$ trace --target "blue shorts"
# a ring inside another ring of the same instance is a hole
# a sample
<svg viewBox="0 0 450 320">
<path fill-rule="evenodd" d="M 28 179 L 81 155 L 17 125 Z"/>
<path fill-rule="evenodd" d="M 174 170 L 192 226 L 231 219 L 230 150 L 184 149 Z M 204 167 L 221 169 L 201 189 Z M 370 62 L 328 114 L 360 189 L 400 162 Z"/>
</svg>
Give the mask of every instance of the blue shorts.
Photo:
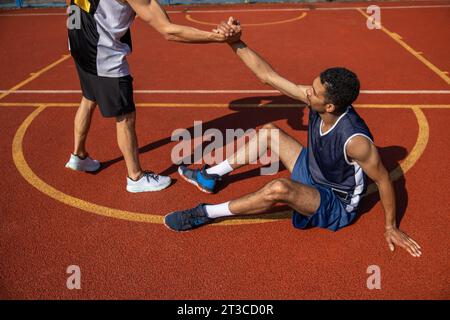
<svg viewBox="0 0 450 320">
<path fill-rule="evenodd" d="M 321 185 L 315 184 L 310 175 L 308 163 L 308 153 L 307 148 L 303 148 L 296 162 L 290 178 L 297 182 L 314 187 L 320 192 L 320 205 L 316 212 L 310 217 L 294 211 L 292 220 L 294 227 L 302 229 L 310 227 L 318 227 L 336 231 L 350 224 L 356 218 L 356 211 L 351 212 L 347 212 L 344 205 L 339 198 L 331 189 Z"/>
</svg>

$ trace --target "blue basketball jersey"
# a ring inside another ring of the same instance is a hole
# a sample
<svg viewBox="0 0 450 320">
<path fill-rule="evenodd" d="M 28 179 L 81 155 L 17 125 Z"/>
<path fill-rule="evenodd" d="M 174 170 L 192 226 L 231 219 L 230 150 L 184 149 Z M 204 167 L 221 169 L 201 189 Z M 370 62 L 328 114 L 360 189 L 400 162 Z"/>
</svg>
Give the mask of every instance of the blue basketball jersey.
<svg viewBox="0 0 450 320">
<path fill-rule="evenodd" d="M 357 113 L 352 106 L 349 106 L 345 112 L 339 117 L 334 125 L 327 132 L 322 132 L 322 119 L 316 111 L 310 109 L 309 119 L 308 142 L 308 165 L 311 176 L 314 182 L 327 188 L 331 188 L 343 203 L 347 212 L 355 211 L 359 203 L 362 194 L 365 190 L 366 186 L 366 176 L 359 165 L 355 162 L 350 162 L 346 154 L 345 148 L 350 139 L 358 135 L 364 136 L 373 143 L 373 137 L 364 121 Z"/>
</svg>

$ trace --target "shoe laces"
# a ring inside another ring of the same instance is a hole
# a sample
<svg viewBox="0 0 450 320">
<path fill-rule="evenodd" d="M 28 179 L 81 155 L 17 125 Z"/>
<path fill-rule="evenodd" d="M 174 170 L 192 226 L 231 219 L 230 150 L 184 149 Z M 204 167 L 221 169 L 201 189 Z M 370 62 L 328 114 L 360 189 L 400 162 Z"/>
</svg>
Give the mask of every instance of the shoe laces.
<svg viewBox="0 0 450 320">
<path fill-rule="evenodd" d="M 196 208 L 194 208 L 187 211 L 186 214 L 182 215 L 181 220 L 182 218 L 182 224 L 185 225 L 191 225 L 195 226 L 199 225 L 203 223 L 205 217 L 202 213 L 197 211 Z"/>
<path fill-rule="evenodd" d="M 154 172 L 149 171 L 145 171 L 144 173 L 144 177 L 146 178 L 149 183 L 151 178 L 152 179 L 156 181 L 157 182 L 158 182 L 160 177 L 159 175 L 154 173 Z"/>
</svg>

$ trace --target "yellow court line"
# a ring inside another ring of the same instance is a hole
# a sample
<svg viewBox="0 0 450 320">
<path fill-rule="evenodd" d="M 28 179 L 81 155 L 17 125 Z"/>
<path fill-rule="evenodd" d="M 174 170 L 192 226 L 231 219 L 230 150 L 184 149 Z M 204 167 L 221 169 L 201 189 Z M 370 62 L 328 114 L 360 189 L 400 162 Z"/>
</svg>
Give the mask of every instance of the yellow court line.
<svg viewBox="0 0 450 320">
<path fill-rule="evenodd" d="M 448 84 L 450 84 L 450 77 L 446 74 L 448 73 L 441 70 L 428 60 L 421 55 L 422 53 L 415 50 L 410 46 L 403 41 L 400 35 L 396 33 L 389 31 L 386 27 L 381 26 L 381 30 L 387 34 L 390 37 L 404 48 L 415 57 L 429 68 L 445 81 Z M 370 18 L 362 9 L 358 8 L 356 10 L 362 14 L 362 15 L 368 19 Z"/>
<path fill-rule="evenodd" d="M 301 15 L 290 19 L 271 22 L 260 23 L 256 23 L 242 24 L 243 27 L 263 26 L 274 25 L 282 24 L 292 22 L 303 19 L 307 14 L 308 13 L 304 12 Z M 217 23 L 205 22 L 192 18 L 190 14 L 186 14 L 185 16 L 186 20 L 199 24 L 212 26 L 216 26 L 219 24 Z"/>
<path fill-rule="evenodd" d="M 0 95 L 0 100 L 4 98 L 13 92 L 24 86 L 38 77 L 47 71 L 51 69 L 62 62 L 66 60 L 71 56 L 69 55 L 63 55 L 62 58 L 61 58 L 36 72 L 31 74 L 30 77 L 22 81 L 7 91 Z"/>
<path fill-rule="evenodd" d="M 37 176 L 29 166 L 25 158 L 23 151 L 23 140 L 28 128 L 36 117 L 48 107 L 40 106 L 26 118 L 17 131 L 13 139 L 12 150 L 13 161 L 17 169 L 25 180 L 38 190 L 51 198 L 78 209 L 99 215 L 114 218 L 130 221 L 163 224 L 163 216 L 159 215 L 126 211 L 100 205 L 71 196 L 51 186 Z M 274 221 L 279 220 L 280 215 L 286 215 L 288 212 L 280 212 L 268 215 L 261 219 L 237 219 L 222 221 L 216 225 L 250 224 Z"/>
<path fill-rule="evenodd" d="M 23 141 L 27 130 L 35 118 L 48 107 L 41 105 L 30 114 L 21 124 L 14 137 L 12 147 L 12 154 L 14 163 L 17 169 L 24 179 L 39 191 L 48 196 L 69 206 L 85 211 L 99 215 L 114 218 L 130 221 L 163 224 L 163 218 L 161 215 L 149 214 L 121 210 L 100 205 L 71 196 L 51 186 L 37 176 L 30 167 L 25 158 L 23 150 Z M 424 152 L 429 138 L 429 126 L 426 118 L 422 110 L 418 107 L 413 107 L 412 109 L 417 119 L 419 126 L 418 136 L 415 145 L 404 161 L 395 169 L 391 173 L 392 180 L 395 181 L 411 169 Z M 257 223 L 272 222 L 284 218 L 288 218 L 292 211 L 285 211 L 267 215 L 262 218 L 249 217 L 223 221 L 212 226 L 221 225 L 252 224 Z M 376 186 L 373 184 L 368 187 L 366 195 L 376 191 Z"/>
<path fill-rule="evenodd" d="M 415 144 L 413 148 L 407 157 L 400 165 L 390 172 L 390 176 L 392 181 L 396 181 L 408 171 L 412 168 L 419 158 L 421 157 L 425 150 L 429 140 L 429 125 L 426 117 L 422 110 L 418 107 L 413 107 L 412 110 L 416 117 L 419 127 L 419 131 L 417 139 Z M 367 190 L 363 197 L 365 197 L 377 191 L 376 183 L 372 183 L 372 184 L 368 186 Z"/>
<path fill-rule="evenodd" d="M 40 106 L 27 117 L 21 125 L 14 136 L 12 148 L 12 154 L 14 163 L 20 173 L 27 182 L 40 191 L 50 197 L 56 200 L 79 209 L 97 214 L 126 220 L 147 222 L 158 223 L 162 223 L 162 217 L 144 214 L 134 213 L 131 215 L 126 211 L 104 207 L 70 196 L 50 186 L 36 175 L 29 166 L 25 159 L 23 152 L 23 141 L 26 131 L 32 122 L 40 113 L 47 108 L 44 106 Z"/>
<path fill-rule="evenodd" d="M 306 107 L 306 104 L 239 104 L 217 103 L 136 103 L 136 107 L 149 108 L 154 108 L 158 107 L 167 108 L 260 108 L 264 107 L 277 108 L 295 108 Z M 371 108 L 402 109 L 411 109 L 415 108 L 426 109 L 450 109 L 450 104 L 353 104 L 357 108 Z M 64 108 L 71 107 L 78 107 L 79 103 L 75 102 L 71 103 L 61 103 L 45 102 L 41 103 L 35 102 L 0 102 L 0 107 L 37 107 L 41 106 L 48 107 Z"/>
</svg>

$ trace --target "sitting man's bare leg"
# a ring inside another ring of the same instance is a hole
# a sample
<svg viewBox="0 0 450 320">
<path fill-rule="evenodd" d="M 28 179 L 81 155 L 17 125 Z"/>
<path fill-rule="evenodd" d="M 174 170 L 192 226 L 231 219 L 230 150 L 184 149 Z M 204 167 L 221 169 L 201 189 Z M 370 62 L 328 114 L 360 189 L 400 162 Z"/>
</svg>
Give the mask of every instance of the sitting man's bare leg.
<svg viewBox="0 0 450 320">
<path fill-rule="evenodd" d="M 186 231 L 211 222 L 216 218 L 238 215 L 246 215 L 266 213 L 278 203 L 282 203 L 307 216 L 314 214 L 320 205 L 320 194 L 317 189 L 288 179 L 281 178 L 271 181 L 259 190 L 234 200 L 216 205 L 206 205 L 202 204 L 192 209 L 170 213 L 165 218 L 165 224 L 171 229 L 178 231 Z M 292 172 L 303 147 L 300 143 L 273 124 L 265 124 L 254 137 L 232 156 L 223 163 L 209 169 L 212 169 L 229 166 L 229 168 L 225 174 L 246 164 L 253 163 L 266 153 L 268 149 L 277 154 L 280 160 L 287 169 Z M 205 180 L 209 176 L 221 176 L 220 172 L 214 173 L 207 173 L 205 169 L 201 171 L 184 168 L 180 173 L 187 180 L 191 179 L 198 183 Z M 259 147 L 255 140 L 259 142 Z"/>
<path fill-rule="evenodd" d="M 184 166 L 180 166 L 178 171 L 182 178 L 190 183 L 195 185 L 202 191 L 206 193 L 214 193 L 216 185 L 220 178 L 234 170 L 245 165 L 258 162 L 257 160 L 266 155 L 269 148 L 272 154 L 271 158 L 279 158 L 285 167 L 291 172 L 300 153 L 303 147 L 299 142 L 272 123 L 267 123 L 256 134 L 232 155 L 224 161 L 210 168 L 203 167 L 202 169 L 191 169 Z"/>
</svg>

